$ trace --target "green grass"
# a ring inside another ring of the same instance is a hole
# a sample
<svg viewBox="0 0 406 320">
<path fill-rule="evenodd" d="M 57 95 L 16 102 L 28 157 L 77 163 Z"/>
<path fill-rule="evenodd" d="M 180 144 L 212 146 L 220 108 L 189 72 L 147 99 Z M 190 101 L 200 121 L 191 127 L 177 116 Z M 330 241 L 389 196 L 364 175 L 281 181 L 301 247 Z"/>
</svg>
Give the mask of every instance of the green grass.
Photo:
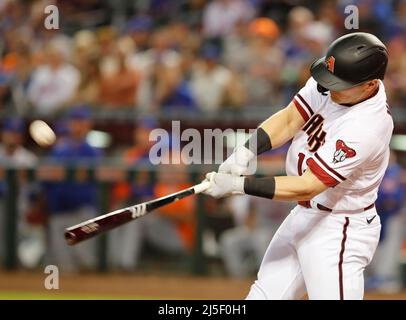
<svg viewBox="0 0 406 320">
<path fill-rule="evenodd" d="M 157 297 L 121 296 L 111 296 L 78 294 L 58 293 L 56 289 L 55 293 L 51 293 L 49 292 L 45 293 L 37 292 L 27 292 L 9 291 L 11 292 L 0 291 L 0 300 L 150 300 L 161 299 Z"/>
</svg>

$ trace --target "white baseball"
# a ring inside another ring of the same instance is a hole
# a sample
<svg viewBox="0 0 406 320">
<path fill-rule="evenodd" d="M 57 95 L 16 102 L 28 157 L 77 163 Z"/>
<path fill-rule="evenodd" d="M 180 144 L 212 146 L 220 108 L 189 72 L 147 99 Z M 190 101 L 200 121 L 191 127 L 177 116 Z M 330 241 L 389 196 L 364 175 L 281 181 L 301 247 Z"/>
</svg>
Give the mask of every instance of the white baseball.
<svg viewBox="0 0 406 320">
<path fill-rule="evenodd" d="M 47 147 L 51 145 L 55 142 L 56 138 L 56 136 L 54 132 L 47 123 L 41 120 L 35 120 L 30 124 L 29 131 L 32 138 L 39 146 L 43 147 Z"/>
</svg>

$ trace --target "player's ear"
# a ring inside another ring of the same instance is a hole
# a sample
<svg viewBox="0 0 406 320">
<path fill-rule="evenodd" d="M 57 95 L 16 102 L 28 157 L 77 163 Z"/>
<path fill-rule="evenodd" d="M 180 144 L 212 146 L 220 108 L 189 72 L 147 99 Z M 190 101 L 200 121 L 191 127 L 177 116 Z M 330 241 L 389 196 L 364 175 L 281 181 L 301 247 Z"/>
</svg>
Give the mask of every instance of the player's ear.
<svg viewBox="0 0 406 320">
<path fill-rule="evenodd" d="M 372 80 L 368 82 L 367 83 L 369 88 L 371 88 L 377 85 L 378 81 L 379 80 Z"/>
<path fill-rule="evenodd" d="M 372 80 L 367 82 L 366 81 L 364 89 L 367 90 L 374 90 L 377 84 L 377 80 Z"/>
</svg>

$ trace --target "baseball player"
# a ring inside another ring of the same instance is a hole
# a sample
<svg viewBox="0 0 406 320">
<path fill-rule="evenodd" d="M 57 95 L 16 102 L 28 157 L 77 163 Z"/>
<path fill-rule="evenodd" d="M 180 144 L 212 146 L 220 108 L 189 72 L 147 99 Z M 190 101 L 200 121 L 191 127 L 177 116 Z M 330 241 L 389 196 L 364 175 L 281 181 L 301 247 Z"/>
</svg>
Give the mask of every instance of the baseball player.
<svg viewBox="0 0 406 320">
<path fill-rule="evenodd" d="M 389 56 L 385 46 L 376 36 L 366 33 L 352 33 L 336 39 L 329 47 L 326 55 L 311 65 L 311 77 L 288 106 L 263 122 L 243 146 L 237 147 L 229 158 L 220 165 L 218 173 L 213 172 L 206 175 L 212 186 L 204 193 L 217 198 L 232 194 L 247 194 L 277 200 L 298 201 L 298 205 L 289 214 L 272 239 L 261 264 L 257 279 L 252 286 L 246 299 L 301 299 L 306 292 L 310 299 L 362 299 L 364 292 L 363 270 L 370 263 L 378 243 L 381 226 L 374 202 L 389 159 L 389 144 L 393 129 L 393 122 L 387 103 L 383 81 Z M 286 164 L 287 176 L 259 178 L 243 176 L 251 160 L 267 150 L 280 146 L 293 139 L 287 155 Z"/>
</svg>

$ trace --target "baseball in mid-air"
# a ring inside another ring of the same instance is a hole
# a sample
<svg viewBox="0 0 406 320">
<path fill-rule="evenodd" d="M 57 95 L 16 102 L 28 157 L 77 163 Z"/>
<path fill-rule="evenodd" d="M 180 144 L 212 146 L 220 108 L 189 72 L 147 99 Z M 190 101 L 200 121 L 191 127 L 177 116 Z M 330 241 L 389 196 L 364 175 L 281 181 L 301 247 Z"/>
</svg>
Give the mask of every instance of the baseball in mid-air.
<svg viewBox="0 0 406 320">
<path fill-rule="evenodd" d="M 55 142 L 56 138 L 56 136 L 54 132 L 47 123 L 41 120 L 35 120 L 30 124 L 29 129 L 30 134 L 32 138 L 39 146 L 43 147 L 47 147 L 51 145 Z"/>
</svg>

